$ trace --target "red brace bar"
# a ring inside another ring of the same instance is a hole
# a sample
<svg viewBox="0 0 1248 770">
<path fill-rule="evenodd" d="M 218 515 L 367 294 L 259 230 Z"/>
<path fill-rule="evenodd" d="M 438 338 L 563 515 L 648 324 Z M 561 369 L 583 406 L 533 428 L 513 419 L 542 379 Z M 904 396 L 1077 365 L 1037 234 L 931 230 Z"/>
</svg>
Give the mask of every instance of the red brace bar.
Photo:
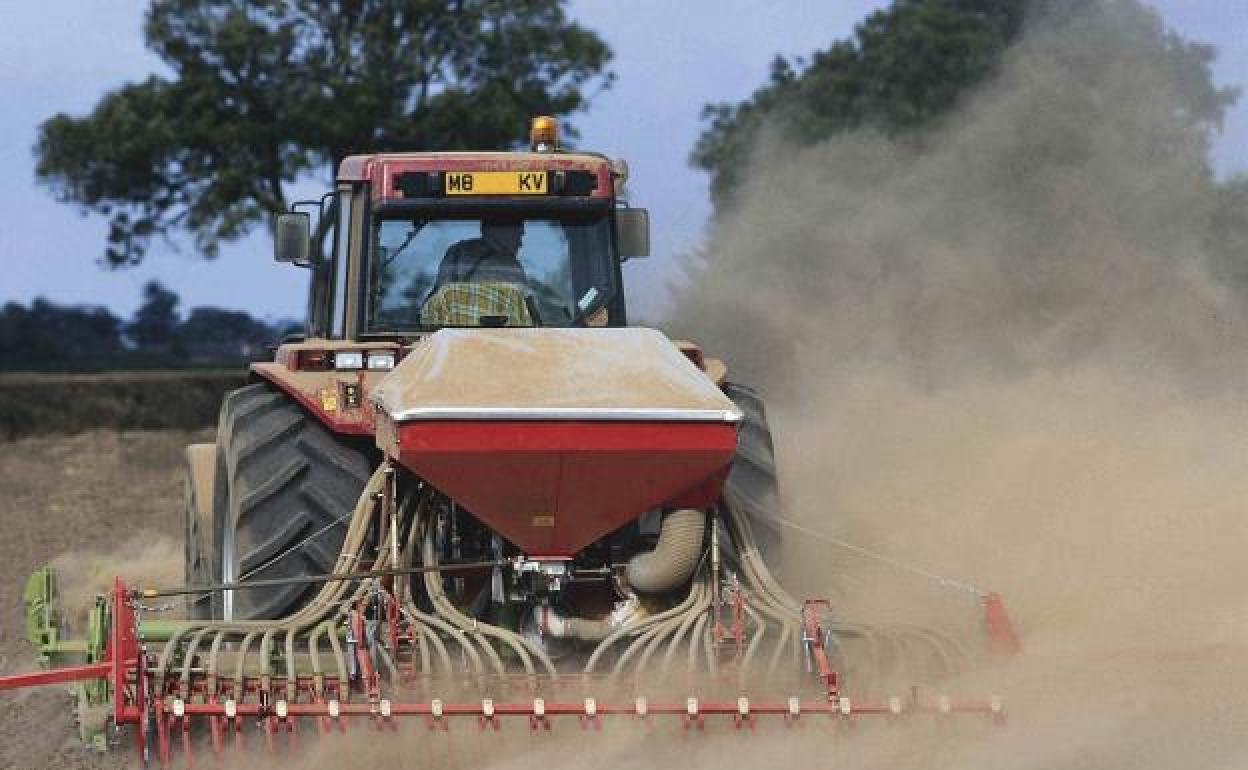
<svg viewBox="0 0 1248 770">
<path fill-rule="evenodd" d="M 818 608 L 831 609 L 830 601 L 826 600 L 808 600 L 804 602 L 802 611 L 803 629 L 803 640 L 806 644 L 818 677 L 825 688 L 828 702 L 836 701 L 839 696 L 839 674 L 831 666 L 823 641 L 823 630 L 818 619 Z"/>
</svg>

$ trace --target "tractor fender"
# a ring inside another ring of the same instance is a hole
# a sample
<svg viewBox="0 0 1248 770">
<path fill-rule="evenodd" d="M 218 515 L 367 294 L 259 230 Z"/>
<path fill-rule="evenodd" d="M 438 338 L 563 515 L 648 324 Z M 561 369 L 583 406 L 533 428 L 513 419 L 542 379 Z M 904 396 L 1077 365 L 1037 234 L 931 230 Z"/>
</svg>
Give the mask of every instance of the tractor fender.
<svg viewBox="0 0 1248 770">
<path fill-rule="evenodd" d="M 280 363 L 256 363 L 251 366 L 251 382 L 267 382 L 283 392 L 300 405 L 331 432 L 352 435 L 374 435 L 376 416 L 367 396 L 387 372 L 355 371 L 295 371 Z"/>
<path fill-rule="evenodd" d="M 716 385 L 722 388 L 727 378 L 727 366 L 723 360 L 715 357 L 705 357 L 705 373 Z"/>
<path fill-rule="evenodd" d="M 672 341 L 690 361 L 701 370 L 718 386 L 723 386 L 727 376 L 727 366 L 723 359 L 707 356 L 701 346 L 694 342 L 674 339 Z"/>
</svg>

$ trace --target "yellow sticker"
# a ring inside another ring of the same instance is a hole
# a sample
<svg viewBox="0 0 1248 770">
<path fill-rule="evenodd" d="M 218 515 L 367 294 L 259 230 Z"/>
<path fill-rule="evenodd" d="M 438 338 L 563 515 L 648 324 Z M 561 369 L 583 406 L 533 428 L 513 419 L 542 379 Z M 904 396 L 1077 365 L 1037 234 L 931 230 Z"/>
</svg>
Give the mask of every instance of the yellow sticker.
<svg viewBox="0 0 1248 770">
<path fill-rule="evenodd" d="M 331 389 L 327 388 L 320 391 L 320 397 L 322 410 L 326 412 L 335 412 L 338 408 L 338 399 L 336 389 Z"/>
<path fill-rule="evenodd" d="M 463 171 L 461 172 L 447 172 L 445 176 L 445 190 L 447 195 L 541 195 L 547 193 L 547 173 L 543 171 Z"/>
<path fill-rule="evenodd" d="M 531 526 L 536 527 L 551 528 L 555 526 L 555 514 L 534 514 L 531 518 Z"/>
</svg>

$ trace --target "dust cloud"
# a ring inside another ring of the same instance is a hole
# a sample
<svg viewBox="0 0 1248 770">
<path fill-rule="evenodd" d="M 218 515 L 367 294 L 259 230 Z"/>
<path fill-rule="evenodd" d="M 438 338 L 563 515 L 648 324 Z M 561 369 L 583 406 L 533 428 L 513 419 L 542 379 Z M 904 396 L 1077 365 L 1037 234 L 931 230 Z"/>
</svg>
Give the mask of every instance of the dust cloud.
<svg viewBox="0 0 1248 770">
<path fill-rule="evenodd" d="M 141 588 L 174 587 L 184 584 L 183 544 L 166 535 L 148 531 L 140 531 L 112 551 L 84 549 L 64 552 L 55 557 L 49 564 L 56 570 L 60 597 L 60 606 L 69 614 L 72 628 L 85 628 L 85 617 L 98 595 L 106 595 L 111 590 L 116 576 L 123 575 L 128 585 Z M 175 598 L 168 605 L 178 618 L 184 613 L 184 603 Z"/>
<path fill-rule="evenodd" d="M 1019 662 L 963 684 L 1004 691 L 1014 710 L 1013 728 L 969 743 L 919 742 L 929 767 L 1232 767 L 1248 762 L 1248 739 L 1234 726 L 1248 709 L 1248 523 L 1248 408 L 1243 397 L 1248 345 L 1244 297 L 1215 277 L 1207 227 L 1215 202 L 1206 156 L 1208 135 L 1184 124 L 1190 77 L 1150 42 L 1157 19 L 1134 2 L 1104 2 L 1058 18 L 1035 18 L 998 75 L 931 134 L 897 139 L 859 132 L 802 149 L 770 136 L 757 148 L 747 184 L 693 266 L 672 327 L 730 361 L 730 377 L 761 386 L 768 393 L 787 517 L 838 537 L 1004 594 L 1028 652 Z M 933 587 L 842 550 L 789 533 L 785 571 L 807 590 L 840 590 L 847 609 L 885 617 L 906 605 L 884 597 Z"/>
<path fill-rule="evenodd" d="M 1061 22 L 1033 21 L 1032 30 L 1009 54 L 1002 72 L 934 133 L 894 140 L 868 133 L 849 134 L 807 149 L 792 148 L 774 135 L 762 141 L 735 207 L 716 225 L 704 265 L 695 265 L 673 325 L 715 345 L 745 377 L 787 395 L 806 394 L 825 379 L 883 367 L 919 386 L 938 386 L 1092 365 L 1138 372 L 1166 386 L 1233 389 L 1244 377 L 1245 304 L 1212 277 L 1206 246 L 1214 202 L 1206 159 L 1207 136 L 1189 128 L 1175 111 L 1192 108 L 1182 96 L 1187 74 L 1155 60 L 1159 51 L 1135 48 L 1136 27 L 1151 21 L 1131 2 L 1115 2 Z"/>
<path fill-rule="evenodd" d="M 1011 714 L 1009 727 L 916 720 L 844 730 L 823 724 L 738 731 L 722 722 L 691 736 L 671 722 L 585 734 L 564 723 L 547 735 L 514 724 L 484 738 L 472 724 L 403 740 L 327 742 L 311 750 L 305 766 L 586 767 L 747 767 L 1106 768 L 1237 767 L 1248 761 L 1241 717 L 1248 705 L 1248 587 L 1244 510 L 1248 496 L 1248 409 L 1239 392 L 1248 379 L 1244 299 L 1215 278 L 1205 246 L 1213 201 L 1203 138 L 1175 120 L 1187 78 L 1143 44 L 1155 19 L 1133 3 L 1116 1 L 1057 20 L 1036 18 L 999 73 L 938 130 L 917 140 L 854 134 L 799 150 L 772 136 L 759 147 L 737 204 L 715 227 L 703 263 L 690 265 L 671 330 L 728 359 L 732 378 L 762 386 L 768 393 L 788 518 L 924 568 L 1003 593 L 1024 641 L 1026 655 L 948 685 L 964 694 L 1003 693 Z M 947 589 L 789 533 L 782 570 L 803 593 L 831 593 L 845 612 L 902 622 L 947 605 L 927 599 Z"/>
<path fill-rule="evenodd" d="M 924 568 L 1003 593 L 1023 639 L 1026 655 L 949 684 L 960 693 L 1005 695 L 1011 726 L 923 721 L 839 730 L 825 724 L 737 731 L 721 722 L 692 737 L 670 723 L 584 734 L 563 723 L 549 736 L 514 725 L 483 738 L 472 724 L 420 736 L 418 756 L 408 740 L 328 743 L 313 750 L 307 766 L 586 767 L 749 767 L 1106 768 L 1237 767 L 1248 761 L 1241 717 L 1248 705 L 1248 579 L 1244 511 L 1248 497 L 1248 408 L 1243 401 L 1248 333 L 1243 298 L 1214 278 L 1205 246 L 1212 203 L 1204 140 L 1175 122 L 1186 79 L 1141 43 L 1156 19 L 1120 1 L 1057 20 L 1036 18 L 997 76 L 931 135 L 903 140 L 858 133 L 799 150 L 772 136 L 759 147 L 735 208 L 716 224 L 703 264 L 693 264 L 670 328 L 729 361 L 731 377 L 763 387 L 769 396 L 788 518 Z M 902 622 L 944 588 L 791 534 L 782 570 L 804 592 L 837 595 L 845 612 Z"/>
</svg>

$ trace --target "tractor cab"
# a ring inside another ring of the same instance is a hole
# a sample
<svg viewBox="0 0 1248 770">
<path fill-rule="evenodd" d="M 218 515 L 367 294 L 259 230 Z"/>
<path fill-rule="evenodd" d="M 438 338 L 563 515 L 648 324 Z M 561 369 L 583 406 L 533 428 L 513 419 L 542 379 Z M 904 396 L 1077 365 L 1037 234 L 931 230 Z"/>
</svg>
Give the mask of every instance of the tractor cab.
<svg viewBox="0 0 1248 770">
<path fill-rule="evenodd" d="M 618 295 L 617 259 L 609 212 L 562 211 L 542 206 L 519 206 L 508 212 L 431 210 L 419 206 L 397 207 L 372 221 L 369 243 L 365 331 L 369 333 L 401 332 L 413 329 L 432 330 L 447 326 L 535 326 L 608 325 L 611 300 Z"/>
<path fill-rule="evenodd" d="M 555 119 L 541 116 L 533 121 L 529 152 L 467 152 L 391 153 L 351 156 L 342 161 L 335 190 L 318 202 L 304 202 L 278 217 L 275 258 L 311 269 L 307 338 L 353 341 L 414 338 L 447 327 L 541 327 L 624 326 L 627 320 L 621 283 L 621 262 L 649 254 L 648 212 L 626 206 L 622 193 L 627 177 L 627 165 L 598 154 L 560 151 Z"/>
</svg>

